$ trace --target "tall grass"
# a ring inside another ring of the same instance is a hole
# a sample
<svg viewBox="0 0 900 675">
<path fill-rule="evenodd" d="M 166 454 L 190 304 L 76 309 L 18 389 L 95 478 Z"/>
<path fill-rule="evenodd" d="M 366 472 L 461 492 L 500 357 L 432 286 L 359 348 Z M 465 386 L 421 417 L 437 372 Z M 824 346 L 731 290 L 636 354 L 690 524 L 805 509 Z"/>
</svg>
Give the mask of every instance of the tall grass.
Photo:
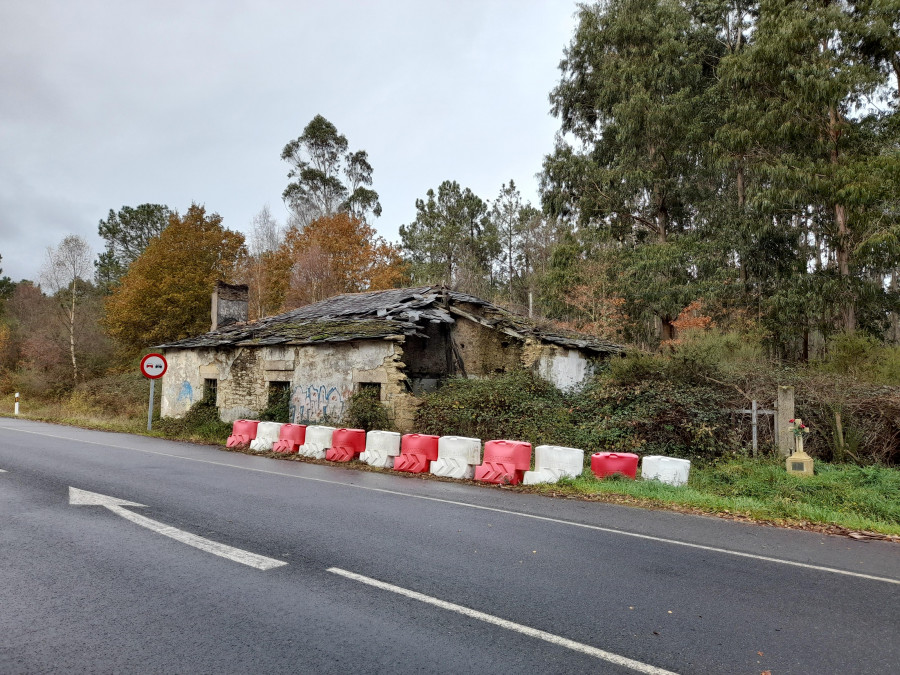
<svg viewBox="0 0 900 675">
<path fill-rule="evenodd" d="M 713 512 L 728 512 L 759 520 L 780 521 L 804 521 L 825 525 L 837 525 L 853 530 L 866 530 L 900 536 L 900 471 L 891 468 L 872 466 L 864 467 L 816 463 L 816 476 L 798 477 L 786 472 L 782 461 L 767 458 L 762 460 L 736 458 L 702 466 L 692 466 L 688 486 L 677 487 L 655 481 L 597 480 L 588 469 L 577 479 L 564 480 L 560 484 L 538 488 L 542 493 L 563 491 L 586 496 L 621 495 L 658 505 L 673 504 Z"/>
</svg>

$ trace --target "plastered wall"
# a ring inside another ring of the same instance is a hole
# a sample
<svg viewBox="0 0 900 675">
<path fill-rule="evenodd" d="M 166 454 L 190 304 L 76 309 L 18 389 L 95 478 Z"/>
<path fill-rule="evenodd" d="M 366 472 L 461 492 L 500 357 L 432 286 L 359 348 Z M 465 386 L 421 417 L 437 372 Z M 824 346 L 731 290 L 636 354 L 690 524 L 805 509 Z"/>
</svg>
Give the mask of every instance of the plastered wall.
<svg viewBox="0 0 900 675">
<path fill-rule="evenodd" d="M 258 347 L 225 349 L 167 350 L 166 355 L 169 367 L 162 384 L 162 415 L 178 417 L 186 413 L 190 406 L 202 398 L 205 379 L 217 379 L 217 406 L 223 420 L 227 421 L 256 416 L 267 404 L 269 382 L 290 382 L 292 422 L 340 420 L 351 395 L 361 382 L 380 383 L 382 400 L 400 428 L 410 424 L 416 403 L 407 392 L 402 360 L 402 348 L 392 341 L 366 341 L 295 347 Z"/>
<path fill-rule="evenodd" d="M 553 345 L 542 345 L 537 356 L 535 366 L 538 374 L 555 385 L 559 389 L 565 391 L 570 390 L 577 386 L 592 375 L 594 371 L 593 362 L 587 358 L 579 351 L 567 349 Z"/>
</svg>

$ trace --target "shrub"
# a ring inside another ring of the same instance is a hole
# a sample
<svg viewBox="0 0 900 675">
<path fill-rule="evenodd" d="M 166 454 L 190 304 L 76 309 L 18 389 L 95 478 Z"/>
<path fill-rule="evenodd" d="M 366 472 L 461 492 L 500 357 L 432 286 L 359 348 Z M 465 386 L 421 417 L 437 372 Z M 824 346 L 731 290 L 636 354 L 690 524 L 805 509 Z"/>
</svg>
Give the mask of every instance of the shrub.
<svg viewBox="0 0 900 675">
<path fill-rule="evenodd" d="M 346 427 L 362 429 L 367 431 L 376 430 L 392 430 L 393 427 L 386 408 L 381 402 L 378 388 L 365 387 L 351 395 L 348 401 L 348 407 L 344 415 L 343 423 Z"/>
<path fill-rule="evenodd" d="M 260 412 L 259 417 L 259 421 L 270 421 L 284 423 L 290 422 L 290 403 L 291 393 L 289 387 L 273 387 L 268 391 L 267 407 Z"/>
<path fill-rule="evenodd" d="M 732 426 L 728 392 L 717 384 L 692 384 L 689 378 L 680 380 L 670 376 L 622 381 L 613 373 L 599 377 L 573 401 L 573 423 L 581 430 L 580 439 L 588 445 L 607 451 L 638 452 L 645 454 L 662 454 L 693 459 L 707 460 L 737 451 L 739 440 Z"/>
<path fill-rule="evenodd" d="M 564 397 L 552 384 L 527 371 L 516 371 L 483 379 L 452 378 L 436 391 L 425 396 L 416 414 L 416 427 L 424 433 L 440 435 L 458 435 L 479 438 L 483 440 L 500 439 L 522 440 L 537 444 L 543 443 L 564 444 L 574 430 L 570 428 L 570 414 Z"/>
<path fill-rule="evenodd" d="M 211 442 L 224 444 L 231 430 L 231 425 L 221 420 L 214 398 L 207 393 L 204 398 L 192 405 L 186 414 L 179 418 L 162 418 L 157 424 L 156 429 L 163 434 L 181 438 L 198 439 Z"/>
</svg>

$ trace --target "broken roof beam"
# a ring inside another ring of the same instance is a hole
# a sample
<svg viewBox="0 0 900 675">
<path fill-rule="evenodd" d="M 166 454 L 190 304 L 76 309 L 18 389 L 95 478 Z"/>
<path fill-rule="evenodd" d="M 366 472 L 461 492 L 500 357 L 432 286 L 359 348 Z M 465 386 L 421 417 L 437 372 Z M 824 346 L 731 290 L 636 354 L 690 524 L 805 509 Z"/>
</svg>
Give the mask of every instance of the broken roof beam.
<svg viewBox="0 0 900 675">
<path fill-rule="evenodd" d="M 515 331 L 508 327 L 498 322 L 491 322 L 491 321 L 465 311 L 451 305 L 447 308 L 450 312 L 491 329 L 498 330 L 517 339 L 525 339 L 525 335 Z"/>
</svg>

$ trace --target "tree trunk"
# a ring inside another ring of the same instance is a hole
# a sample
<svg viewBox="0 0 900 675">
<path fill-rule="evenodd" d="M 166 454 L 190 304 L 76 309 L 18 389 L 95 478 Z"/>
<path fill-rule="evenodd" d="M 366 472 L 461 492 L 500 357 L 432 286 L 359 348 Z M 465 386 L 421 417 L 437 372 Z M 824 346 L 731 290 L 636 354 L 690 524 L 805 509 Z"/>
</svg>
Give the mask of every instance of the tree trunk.
<svg viewBox="0 0 900 675">
<path fill-rule="evenodd" d="M 891 329 L 890 341 L 896 346 L 900 341 L 900 316 L 896 311 L 892 311 L 890 315 Z M 898 270 L 895 268 L 892 272 L 890 286 L 890 291 L 893 293 L 897 293 L 898 287 Z"/>
<path fill-rule="evenodd" d="M 668 213 L 665 204 L 665 196 L 660 193 L 658 187 L 654 187 L 654 192 L 656 208 L 656 212 L 655 216 L 656 226 L 657 242 L 661 244 L 666 243 L 668 226 Z"/>
<path fill-rule="evenodd" d="M 71 303 L 69 313 L 69 332 L 70 352 L 73 369 L 73 380 L 76 384 L 78 372 L 75 350 L 75 340 L 74 336 L 75 322 L 76 296 L 76 279 L 73 277 L 71 292 Z"/>
<path fill-rule="evenodd" d="M 842 204 L 835 204 L 834 209 L 837 237 L 835 253 L 838 272 L 842 280 L 848 281 L 850 277 L 850 249 L 851 245 L 847 211 L 846 206 Z M 839 127 L 839 115 L 833 106 L 829 111 L 829 129 L 832 143 L 831 156 L 831 165 L 838 165 L 838 143 L 841 133 Z M 849 297 L 844 303 L 842 310 L 842 322 L 844 330 L 851 333 L 856 329 L 855 300 Z"/>
</svg>

